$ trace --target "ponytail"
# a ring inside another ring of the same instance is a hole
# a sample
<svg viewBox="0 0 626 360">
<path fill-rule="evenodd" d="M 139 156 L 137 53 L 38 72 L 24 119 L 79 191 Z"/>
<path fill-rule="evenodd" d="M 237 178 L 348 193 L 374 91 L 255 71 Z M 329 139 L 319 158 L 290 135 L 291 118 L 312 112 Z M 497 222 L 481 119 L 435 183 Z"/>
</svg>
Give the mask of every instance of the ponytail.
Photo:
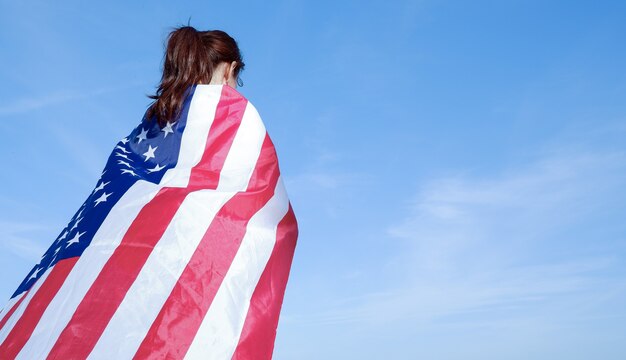
<svg viewBox="0 0 626 360">
<path fill-rule="evenodd" d="M 220 30 L 198 31 L 190 26 L 183 26 L 173 30 L 168 36 L 166 50 L 164 57 L 162 78 L 155 94 L 147 96 L 154 100 L 146 111 L 146 118 L 150 119 L 155 118 L 162 128 L 167 122 L 176 119 L 180 114 L 186 90 L 191 86 L 198 83 L 209 84 L 212 78 L 215 67 L 222 62 L 237 62 L 233 75 L 239 80 L 238 76 L 244 65 L 239 48 L 235 40 L 226 33 Z"/>
</svg>

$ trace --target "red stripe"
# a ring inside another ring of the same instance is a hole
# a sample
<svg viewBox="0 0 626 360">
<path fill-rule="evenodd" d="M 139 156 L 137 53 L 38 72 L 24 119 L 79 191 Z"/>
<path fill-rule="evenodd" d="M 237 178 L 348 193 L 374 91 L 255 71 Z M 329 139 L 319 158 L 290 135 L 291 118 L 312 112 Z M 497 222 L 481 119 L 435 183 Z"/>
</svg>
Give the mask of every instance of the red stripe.
<svg viewBox="0 0 626 360">
<path fill-rule="evenodd" d="M 187 188 L 191 190 L 204 189 L 217 189 L 220 174 L 246 108 L 247 100 L 229 86 L 224 86 L 219 103 L 216 109 L 215 118 L 210 130 L 208 140 L 202 157 L 198 166 L 194 167 L 192 170 Z"/>
<path fill-rule="evenodd" d="M 240 123 L 248 101 L 228 86 L 224 86 L 216 111 L 215 118 L 210 130 L 202 159 L 192 170 L 188 188 L 162 188 L 156 196 L 142 209 L 90 288 L 56 342 L 47 359 L 86 358 L 92 350 L 155 246 L 162 236 L 182 202 L 189 193 L 201 189 L 215 189 L 219 180 L 219 175 Z M 213 152 L 220 155 L 212 156 Z"/>
<path fill-rule="evenodd" d="M 28 293 L 28 291 L 27 291 L 23 293 L 20 299 L 16 302 L 0 321 L 0 330 L 2 330 L 2 329 L 8 320 L 15 311 L 19 305 L 21 303 Z"/>
<path fill-rule="evenodd" d="M 279 224 L 277 230 L 277 239 L 271 255 L 252 296 L 249 309 L 237 347 L 231 360 L 258 360 L 271 359 L 274 345 L 280 312 L 297 241 L 298 229 L 295 216 L 290 205 L 288 212 Z"/>
<path fill-rule="evenodd" d="M 183 358 L 200 326 L 228 270 L 244 236 L 249 219 L 264 206 L 274 194 L 279 175 L 279 170 L 273 145 L 267 133 L 247 190 L 236 194 L 217 213 L 169 296 L 136 353 L 134 359 L 158 359 Z"/>
<path fill-rule="evenodd" d="M 24 312 L 0 347 L 0 359 L 14 359 L 28 340 L 39 321 L 43 313 L 60 288 L 79 257 L 65 259 L 60 261 L 51 268 L 50 273 L 29 302 Z"/>
</svg>

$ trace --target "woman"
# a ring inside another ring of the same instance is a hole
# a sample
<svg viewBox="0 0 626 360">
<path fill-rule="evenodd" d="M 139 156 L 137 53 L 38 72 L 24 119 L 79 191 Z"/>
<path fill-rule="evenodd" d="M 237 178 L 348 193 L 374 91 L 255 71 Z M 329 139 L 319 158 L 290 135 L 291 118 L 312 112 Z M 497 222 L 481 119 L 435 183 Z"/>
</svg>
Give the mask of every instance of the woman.
<svg viewBox="0 0 626 360">
<path fill-rule="evenodd" d="M 87 359 L 271 359 L 278 320 L 297 239 L 297 223 L 282 182 L 274 147 L 254 106 L 235 89 L 244 65 L 236 41 L 223 31 L 199 31 L 185 25 L 172 31 L 168 38 L 161 82 L 139 126 L 117 143 L 95 188 L 65 228 L 24 280 L 0 315 L 0 359 Z"/>
<path fill-rule="evenodd" d="M 242 60 L 241 53 L 235 40 L 226 33 L 220 30 L 204 31 L 198 31 L 192 27 L 186 26 L 177 29 L 170 33 L 165 56 L 162 79 L 156 95 L 150 97 L 156 100 L 149 108 L 146 115 L 151 118 L 155 115 L 161 126 L 165 125 L 166 121 L 174 118 L 182 103 L 184 93 L 188 87 L 194 84 L 226 84 L 235 89 L 239 81 L 239 74 L 245 65 Z"/>
</svg>

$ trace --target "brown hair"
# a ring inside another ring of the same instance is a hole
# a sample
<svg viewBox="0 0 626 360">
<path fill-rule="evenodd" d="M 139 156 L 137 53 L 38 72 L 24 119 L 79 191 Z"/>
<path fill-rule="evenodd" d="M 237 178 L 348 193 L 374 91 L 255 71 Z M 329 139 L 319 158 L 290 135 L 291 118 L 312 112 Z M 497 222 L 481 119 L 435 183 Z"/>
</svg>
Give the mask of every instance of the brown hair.
<svg viewBox="0 0 626 360">
<path fill-rule="evenodd" d="M 198 31 L 190 26 L 182 26 L 174 29 L 168 36 L 166 51 L 164 57 L 162 78 L 155 95 L 147 96 L 153 100 L 146 112 L 146 119 L 156 118 L 161 128 L 169 121 L 179 116 L 184 100 L 184 95 L 189 86 L 200 83 L 209 84 L 216 66 L 222 62 L 236 62 L 233 75 L 237 78 L 238 85 L 242 85 L 238 76 L 245 65 L 242 60 L 241 53 L 235 40 L 225 32 L 220 30 Z"/>
</svg>

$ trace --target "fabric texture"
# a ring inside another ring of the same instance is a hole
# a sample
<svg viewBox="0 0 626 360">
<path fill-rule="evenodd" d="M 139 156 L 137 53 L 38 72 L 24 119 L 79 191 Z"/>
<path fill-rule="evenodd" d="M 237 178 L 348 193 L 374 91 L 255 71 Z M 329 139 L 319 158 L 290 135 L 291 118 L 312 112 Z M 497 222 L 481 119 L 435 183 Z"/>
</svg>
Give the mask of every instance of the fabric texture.
<svg viewBox="0 0 626 360">
<path fill-rule="evenodd" d="M 0 359 L 271 359 L 282 305 L 298 236 L 297 222 L 283 183 L 274 146 L 255 107 L 236 90 L 227 85 L 198 85 L 188 88 L 180 116 L 161 128 L 154 119 L 143 118 L 138 126 L 116 144 L 94 189 L 39 261 L 28 274 L 0 313 Z"/>
</svg>

